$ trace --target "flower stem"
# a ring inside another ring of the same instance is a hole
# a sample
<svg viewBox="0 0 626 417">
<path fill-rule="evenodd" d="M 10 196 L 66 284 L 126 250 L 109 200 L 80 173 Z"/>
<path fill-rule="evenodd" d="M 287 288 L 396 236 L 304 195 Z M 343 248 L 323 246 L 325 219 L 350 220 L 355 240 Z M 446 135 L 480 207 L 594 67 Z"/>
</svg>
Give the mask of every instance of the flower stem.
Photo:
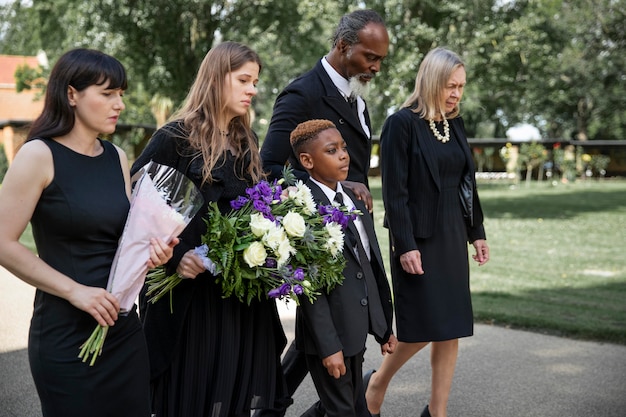
<svg viewBox="0 0 626 417">
<path fill-rule="evenodd" d="M 98 325 L 94 330 L 90 336 L 80 347 L 80 352 L 78 356 L 83 362 L 87 362 L 87 361 L 91 355 L 90 367 L 94 365 L 97 357 L 101 355 L 103 346 L 106 336 L 108 332 L 109 326 L 102 326 Z"/>
</svg>

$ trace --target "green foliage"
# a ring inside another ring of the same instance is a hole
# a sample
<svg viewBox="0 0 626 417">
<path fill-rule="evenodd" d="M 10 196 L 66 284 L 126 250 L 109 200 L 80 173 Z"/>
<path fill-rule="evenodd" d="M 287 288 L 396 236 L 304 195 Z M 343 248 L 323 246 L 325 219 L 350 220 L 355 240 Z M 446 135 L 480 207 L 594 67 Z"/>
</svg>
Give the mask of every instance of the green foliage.
<svg viewBox="0 0 626 417">
<path fill-rule="evenodd" d="M 373 8 L 384 16 L 390 32 L 390 50 L 368 98 L 374 134 L 378 134 L 387 115 L 398 107 L 411 92 L 420 61 L 426 52 L 436 46 L 446 46 L 458 52 L 467 64 L 468 83 L 462 105 L 462 113 L 469 136 L 505 137 L 505 130 L 519 122 L 530 122 L 540 129 L 543 137 L 565 137 L 619 139 L 626 137 L 626 86 L 623 69 L 626 65 L 626 35 L 623 29 L 626 12 L 625 2 L 610 0 L 532 0 L 504 1 L 463 0 L 455 2 L 404 0 L 371 0 L 357 3 L 346 0 L 219 0 L 208 2 L 193 0 L 134 0 L 122 3 L 112 0 L 95 0 L 76 2 L 69 0 L 21 0 L 0 7 L 0 53 L 33 55 L 40 50 L 45 50 L 52 62 L 68 49 L 81 46 L 99 49 L 118 57 L 128 69 L 131 89 L 142 89 L 147 99 L 138 100 L 137 105 L 149 108 L 150 99 L 157 94 L 172 100 L 175 108 L 182 101 L 205 54 L 216 41 L 233 40 L 246 43 L 257 50 L 264 62 L 258 97 L 254 102 L 255 128 L 263 138 L 276 95 L 289 81 L 309 68 L 330 49 L 330 38 L 340 16 L 358 6 Z M 138 115 L 128 119 L 134 121 L 153 119 Z"/>
<path fill-rule="evenodd" d="M 590 165 L 591 167 L 597 175 L 602 176 L 606 173 L 606 169 L 610 162 L 610 157 L 605 155 L 597 154 L 591 156 Z"/>
<path fill-rule="evenodd" d="M 25 90 L 29 90 L 36 88 L 45 89 L 46 83 L 46 79 L 44 78 L 47 74 L 45 69 L 40 66 L 37 68 L 33 68 L 25 64 L 17 67 L 14 75 L 16 82 L 16 90 L 18 93 Z"/>
</svg>

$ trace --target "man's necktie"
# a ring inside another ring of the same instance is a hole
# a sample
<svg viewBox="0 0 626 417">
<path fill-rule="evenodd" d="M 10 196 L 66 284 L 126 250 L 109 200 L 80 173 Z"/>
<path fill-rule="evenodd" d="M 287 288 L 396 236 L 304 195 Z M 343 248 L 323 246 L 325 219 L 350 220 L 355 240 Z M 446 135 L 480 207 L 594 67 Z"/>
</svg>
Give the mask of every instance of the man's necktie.
<svg viewBox="0 0 626 417">
<path fill-rule="evenodd" d="M 353 96 L 349 96 L 347 100 L 351 108 L 351 109 L 356 116 L 358 120 L 360 120 L 360 116 L 358 110 L 358 102 L 357 97 Z"/>
<path fill-rule="evenodd" d="M 356 246 L 360 264 L 363 270 L 363 274 L 365 277 L 367 302 L 368 306 L 370 325 L 373 333 L 381 338 L 385 335 L 387 328 L 387 324 L 382 306 L 375 276 L 369 259 L 362 244 L 360 235 L 351 219 L 345 232 L 346 238 L 352 247 Z M 343 195 L 336 192 L 334 200 L 343 206 Z"/>
</svg>

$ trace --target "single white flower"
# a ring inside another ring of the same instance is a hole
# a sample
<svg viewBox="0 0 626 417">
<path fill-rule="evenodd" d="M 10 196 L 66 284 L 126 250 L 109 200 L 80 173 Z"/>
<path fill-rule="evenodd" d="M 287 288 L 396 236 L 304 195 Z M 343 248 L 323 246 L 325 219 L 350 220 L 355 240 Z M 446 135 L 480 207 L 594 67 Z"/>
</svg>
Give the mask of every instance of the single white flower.
<svg viewBox="0 0 626 417">
<path fill-rule="evenodd" d="M 304 203 L 305 213 L 310 215 L 316 212 L 316 204 L 313 197 L 311 192 L 308 186 L 304 185 L 303 188 L 305 188 L 304 195 Z"/>
<path fill-rule="evenodd" d="M 276 251 L 281 242 L 287 239 L 286 233 L 282 226 L 276 224 L 272 222 L 272 227 L 264 234 L 262 238 L 262 242 L 268 247 L 275 251 Z"/>
<path fill-rule="evenodd" d="M 290 210 L 282 219 L 282 223 L 285 230 L 290 236 L 298 237 L 302 237 L 306 230 L 306 226 L 304 218 L 299 214 Z"/>
<path fill-rule="evenodd" d="M 344 236 L 343 231 L 340 225 L 334 222 L 330 222 L 325 225 L 325 228 L 329 236 L 325 243 L 324 248 L 328 249 L 333 257 L 334 257 L 343 250 L 344 240 Z"/>
<path fill-rule="evenodd" d="M 316 206 L 309 187 L 304 184 L 300 179 L 296 184 L 295 189 L 289 189 L 289 197 L 293 199 L 298 206 L 303 207 L 303 212 L 308 215 L 309 215 L 315 212 Z"/>
<path fill-rule="evenodd" d="M 285 240 L 281 241 L 278 247 L 275 251 L 278 257 L 277 261 L 278 267 L 285 265 L 288 261 L 290 259 L 291 255 L 296 253 L 296 251 L 291 244 L 289 240 L 285 236 Z"/>
<path fill-rule="evenodd" d="M 250 216 L 250 227 L 252 232 L 257 238 L 262 236 L 274 227 L 274 222 L 266 218 L 260 213 L 255 213 Z"/>
<path fill-rule="evenodd" d="M 243 258 L 246 263 L 251 267 L 260 266 L 264 264 L 267 257 L 267 253 L 262 243 L 257 241 L 253 241 L 243 252 Z"/>
</svg>

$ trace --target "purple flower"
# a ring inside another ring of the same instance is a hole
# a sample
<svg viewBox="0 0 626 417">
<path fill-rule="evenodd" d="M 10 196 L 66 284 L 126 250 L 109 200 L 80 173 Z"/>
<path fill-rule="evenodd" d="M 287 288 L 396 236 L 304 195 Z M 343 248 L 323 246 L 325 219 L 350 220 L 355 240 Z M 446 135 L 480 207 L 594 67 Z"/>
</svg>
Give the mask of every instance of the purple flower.
<svg viewBox="0 0 626 417">
<path fill-rule="evenodd" d="M 296 295 L 300 295 L 303 294 L 304 290 L 302 286 L 299 284 L 295 284 L 293 288 L 293 290 Z"/>
<path fill-rule="evenodd" d="M 269 205 L 273 200 L 274 193 L 272 188 L 267 181 L 261 181 L 253 187 L 246 189 L 246 192 L 251 199 L 257 201 L 261 201 Z"/>
<path fill-rule="evenodd" d="M 267 204 L 264 201 L 260 200 L 253 200 L 253 205 L 254 209 L 264 214 L 269 210 L 269 208 Z"/>
<path fill-rule="evenodd" d="M 320 215 L 325 216 L 329 213 L 329 209 L 333 207 L 332 206 L 328 206 L 320 205 L 318 209 L 318 213 L 319 211 Z"/>
<path fill-rule="evenodd" d="M 280 288 L 274 288 L 268 292 L 268 297 L 272 298 L 276 298 L 280 297 Z"/>
<path fill-rule="evenodd" d="M 248 203 L 249 199 L 243 196 L 240 196 L 230 202 L 231 208 L 234 210 L 239 210 Z"/>
<path fill-rule="evenodd" d="M 268 257 L 265 262 L 265 266 L 269 268 L 276 268 L 277 266 L 277 260 L 273 258 Z"/>
<path fill-rule="evenodd" d="M 272 199 L 275 200 L 280 200 L 281 195 L 283 190 L 281 186 L 277 184 L 277 182 L 275 179 L 274 186 L 274 193 Z"/>
<path fill-rule="evenodd" d="M 327 207 L 322 206 L 319 210 L 320 214 L 322 214 L 324 219 L 323 222 L 325 224 L 332 222 L 336 223 L 340 225 L 344 228 L 347 227 L 349 221 L 351 217 L 347 215 L 342 211 L 338 208 L 333 206 L 325 206 Z"/>
<path fill-rule="evenodd" d="M 304 271 L 301 269 L 303 268 L 297 268 L 294 272 L 292 277 L 298 281 L 303 281 L 305 276 Z"/>
<path fill-rule="evenodd" d="M 279 291 L 282 296 L 287 296 L 290 294 L 291 290 L 291 284 L 287 283 L 285 283 L 280 286 Z"/>
<path fill-rule="evenodd" d="M 256 187 L 259 193 L 265 202 L 269 204 L 273 201 L 273 191 L 270 185 L 265 181 L 261 181 Z"/>
</svg>

